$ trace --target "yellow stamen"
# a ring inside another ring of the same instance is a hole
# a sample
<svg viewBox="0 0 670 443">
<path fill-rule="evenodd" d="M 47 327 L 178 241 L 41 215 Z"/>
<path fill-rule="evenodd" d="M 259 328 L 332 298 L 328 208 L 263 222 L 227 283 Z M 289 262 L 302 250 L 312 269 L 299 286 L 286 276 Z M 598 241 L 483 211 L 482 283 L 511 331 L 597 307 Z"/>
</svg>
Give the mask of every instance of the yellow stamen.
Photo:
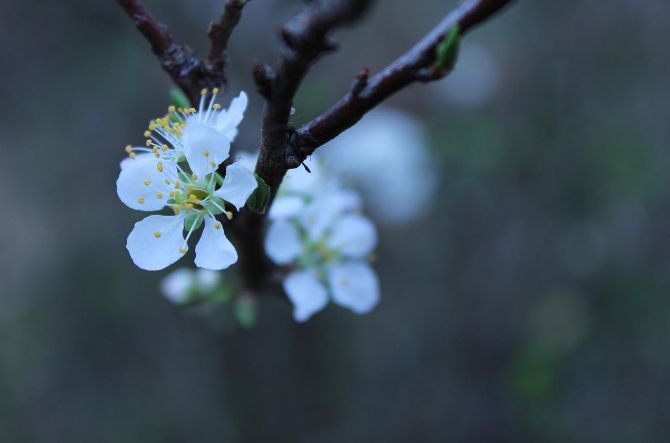
<svg viewBox="0 0 670 443">
<path fill-rule="evenodd" d="M 198 199 L 196 195 L 192 194 L 190 194 L 189 197 L 189 201 L 192 203 L 196 204 L 200 204 L 200 200 Z"/>
<path fill-rule="evenodd" d="M 166 180 L 164 181 L 166 185 L 170 185 L 171 183 L 172 182 L 168 179 L 164 179 Z"/>
<path fill-rule="evenodd" d="M 180 213 L 181 209 L 179 205 L 174 205 L 173 204 L 172 209 L 175 215 L 178 215 Z"/>
<path fill-rule="evenodd" d="M 210 161 L 210 166 L 212 167 L 216 167 L 217 165 L 213 160 L 211 163 Z"/>
<path fill-rule="evenodd" d="M 175 182 L 175 184 L 174 188 L 176 189 L 180 189 L 180 182 Z"/>
<path fill-rule="evenodd" d="M 163 146 L 162 144 L 161 150 L 164 152 L 168 150 L 168 146 L 164 144 Z"/>
<path fill-rule="evenodd" d="M 127 145 L 125 148 L 125 152 L 129 154 L 132 152 L 132 148 L 131 145 Z"/>
<path fill-rule="evenodd" d="M 204 88 L 200 91 L 201 95 L 205 96 L 203 95 L 207 95 L 208 91 L 208 89 L 206 88 Z"/>
<path fill-rule="evenodd" d="M 197 180 L 198 178 L 198 177 L 194 172 L 191 176 L 191 177 L 193 180 Z"/>
<path fill-rule="evenodd" d="M 216 87 L 214 89 L 213 87 L 212 93 L 216 95 L 217 94 L 218 94 L 220 90 L 218 89 L 220 88 Z"/>
<path fill-rule="evenodd" d="M 147 139 L 145 143 L 146 146 L 148 147 L 152 145 L 152 141 L 148 139 Z"/>
<path fill-rule="evenodd" d="M 145 200 L 144 197 L 140 196 L 139 198 L 138 196 L 138 203 L 140 204 L 144 204 Z"/>
<path fill-rule="evenodd" d="M 134 152 L 130 152 L 129 155 L 130 158 L 133 159 L 136 157 L 136 153 Z"/>
<path fill-rule="evenodd" d="M 215 103 L 212 108 L 215 110 L 221 109 L 221 105 L 217 103 Z"/>
<path fill-rule="evenodd" d="M 157 198 L 158 199 L 162 199 L 164 195 L 162 192 L 157 192 L 156 196 Z"/>
<path fill-rule="evenodd" d="M 151 182 L 151 180 L 150 179 L 146 179 L 143 181 L 145 186 L 149 186 Z"/>
<path fill-rule="evenodd" d="M 218 230 L 219 229 L 220 229 L 222 225 L 221 224 L 220 222 L 216 222 L 214 225 L 214 228 Z"/>
<path fill-rule="evenodd" d="M 209 152 L 208 150 L 204 150 L 202 153 L 202 154 L 204 157 L 208 157 L 209 156 Z"/>
<path fill-rule="evenodd" d="M 225 211 L 224 213 L 228 219 L 228 220 L 232 220 L 233 216 L 233 213 L 230 211 Z"/>
<path fill-rule="evenodd" d="M 157 165 L 157 169 L 159 172 L 163 172 L 163 164 L 162 162 L 158 162 Z"/>
<path fill-rule="evenodd" d="M 159 231 L 155 231 L 154 234 L 155 237 L 158 238 L 161 236 L 161 232 Z"/>
<path fill-rule="evenodd" d="M 168 108 L 168 112 L 173 113 L 176 111 L 176 110 L 175 106 L 171 105 Z"/>
<path fill-rule="evenodd" d="M 185 254 L 187 251 L 187 249 L 183 247 L 180 247 L 179 250 L 180 253 Z"/>
<path fill-rule="evenodd" d="M 151 132 L 148 130 L 146 130 L 143 135 L 144 135 L 145 138 L 147 138 L 151 136 Z"/>
</svg>

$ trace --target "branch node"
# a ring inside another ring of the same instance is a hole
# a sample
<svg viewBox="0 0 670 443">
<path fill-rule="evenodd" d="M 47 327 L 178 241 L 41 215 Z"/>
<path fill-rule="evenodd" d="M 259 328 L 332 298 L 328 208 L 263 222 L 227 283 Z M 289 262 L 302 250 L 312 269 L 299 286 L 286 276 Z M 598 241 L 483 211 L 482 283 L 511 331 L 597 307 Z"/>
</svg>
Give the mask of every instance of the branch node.
<svg viewBox="0 0 670 443">
<path fill-rule="evenodd" d="M 352 91 L 351 91 L 354 96 L 358 96 L 363 89 L 367 86 L 368 82 L 369 74 L 370 72 L 368 68 L 364 68 L 358 73 L 352 86 Z"/>
</svg>

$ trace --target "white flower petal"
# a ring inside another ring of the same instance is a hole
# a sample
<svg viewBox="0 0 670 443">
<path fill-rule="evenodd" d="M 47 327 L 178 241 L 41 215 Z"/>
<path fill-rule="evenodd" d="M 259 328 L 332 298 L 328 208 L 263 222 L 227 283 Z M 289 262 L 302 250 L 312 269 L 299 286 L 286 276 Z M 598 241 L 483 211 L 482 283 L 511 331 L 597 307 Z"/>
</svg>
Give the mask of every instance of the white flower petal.
<svg viewBox="0 0 670 443">
<path fill-rule="evenodd" d="M 247 200 L 256 188 L 258 184 L 253 173 L 241 165 L 236 162 L 226 168 L 226 174 L 221 188 L 214 192 L 214 195 L 225 200 L 235 206 L 238 210 L 244 206 Z"/>
<path fill-rule="evenodd" d="M 314 270 L 307 269 L 291 272 L 285 279 L 283 283 L 283 287 L 288 297 L 294 305 L 294 319 L 299 322 L 304 322 L 311 316 L 325 307 L 328 302 L 328 298 L 326 289 L 323 284 L 319 281 Z"/>
<path fill-rule="evenodd" d="M 321 165 L 319 161 L 309 159 L 304 162 L 309 167 L 311 172 L 307 172 L 305 168 L 301 166 L 288 171 L 281 185 L 280 191 L 290 193 L 297 193 L 309 196 L 313 195 L 320 190 L 320 185 L 323 178 L 323 173 Z"/>
<path fill-rule="evenodd" d="M 210 217 L 205 217 L 203 232 L 201 237 L 196 246 L 195 253 L 196 251 L 195 263 L 197 267 L 213 270 L 222 270 L 227 268 L 236 262 L 238 258 L 237 252 L 232 244 L 226 237 L 221 224 Z"/>
<path fill-rule="evenodd" d="M 188 299 L 190 294 L 190 290 L 194 282 L 194 273 L 191 269 L 185 268 L 180 268 L 167 275 L 160 283 L 160 287 L 165 297 L 175 304 L 180 304 L 186 302 Z"/>
<path fill-rule="evenodd" d="M 226 134 L 231 142 L 233 141 L 237 134 L 237 127 L 242 120 L 248 104 L 248 98 L 245 92 L 241 91 L 238 97 L 234 98 L 226 111 L 220 111 L 216 125 L 218 130 Z"/>
<path fill-rule="evenodd" d="M 304 197 L 291 195 L 285 196 L 277 196 L 270 208 L 268 215 L 269 219 L 278 219 L 289 218 L 297 215 L 305 206 L 305 201 Z"/>
<path fill-rule="evenodd" d="M 333 225 L 336 220 L 345 213 L 360 207 L 360 199 L 354 191 L 344 190 L 336 186 L 325 190 L 316 197 L 313 201 L 302 210 L 298 216 L 300 222 L 307 231 L 311 240 L 316 241 L 321 241 L 323 236 Z"/>
<path fill-rule="evenodd" d="M 372 252 L 377 242 L 377 235 L 376 230 L 372 222 L 367 218 L 357 214 L 350 214 L 344 216 L 336 221 L 327 239 L 327 243 L 330 249 L 336 250 L 346 256 L 356 258 L 363 258 Z"/>
<path fill-rule="evenodd" d="M 151 215 L 136 223 L 128 237 L 126 247 L 130 254 L 133 261 L 139 268 L 152 271 L 163 269 L 176 261 L 184 255 L 179 251 L 184 242 L 183 229 L 183 218 L 178 216 L 171 216 Z"/>
<path fill-rule="evenodd" d="M 183 137 L 184 154 L 191 170 L 198 178 L 202 179 L 208 174 L 216 170 L 219 164 L 228 158 L 230 147 L 230 142 L 224 133 L 218 131 L 211 126 L 197 121 L 194 115 L 187 119 Z"/>
<path fill-rule="evenodd" d="M 133 209 L 145 211 L 155 211 L 164 207 L 168 198 L 168 194 L 172 190 L 172 186 L 164 181 L 177 177 L 176 166 L 170 160 L 160 160 L 151 155 L 143 155 L 127 161 L 123 165 L 116 183 L 118 196 L 125 205 Z M 157 168 L 160 162 L 162 171 Z"/>
<path fill-rule="evenodd" d="M 378 302 L 380 297 L 379 283 L 376 275 L 372 269 L 367 263 L 360 261 L 354 261 L 332 266 L 328 268 L 328 279 L 333 301 L 340 305 L 348 308 L 354 312 L 359 314 L 363 314 L 372 310 Z"/>
<path fill-rule="evenodd" d="M 277 264 L 288 264 L 298 258 L 302 251 L 302 245 L 300 241 L 298 229 L 291 223 L 285 220 L 278 220 L 271 223 L 266 235 L 264 245 L 266 254 L 271 260 Z"/>
</svg>

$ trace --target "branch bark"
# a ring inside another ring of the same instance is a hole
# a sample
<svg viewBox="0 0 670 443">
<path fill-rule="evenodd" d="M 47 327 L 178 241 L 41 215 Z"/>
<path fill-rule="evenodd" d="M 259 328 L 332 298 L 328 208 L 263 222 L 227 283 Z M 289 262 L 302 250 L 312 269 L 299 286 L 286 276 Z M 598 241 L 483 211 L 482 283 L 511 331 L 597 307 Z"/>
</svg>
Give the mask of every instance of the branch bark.
<svg viewBox="0 0 670 443">
<path fill-rule="evenodd" d="M 511 0 L 468 0 L 462 2 L 429 33 L 412 48 L 373 77 L 359 75 L 350 92 L 325 112 L 300 128 L 290 142 L 288 157 L 297 159 L 290 163 L 286 167 L 295 167 L 295 162 L 301 162 L 318 148 L 358 122 L 366 113 L 393 94 L 414 82 L 427 82 L 443 78 L 448 72 L 428 69 L 434 63 L 436 49 L 447 33 L 452 27 L 458 25 L 462 35 L 489 18 L 511 2 Z"/>
<path fill-rule="evenodd" d="M 224 13 L 219 23 L 213 23 L 210 28 L 209 34 L 212 45 L 208 59 L 200 60 L 189 46 L 177 43 L 173 38 L 167 26 L 154 18 L 140 0 L 117 0 L 120 5 L 134 22 L 137 28 L 149 43 L 162 68 L 189 99 L 194 104 L 198 102 L 200 95 L 200 91 L 204 88 L 225 87 L 227 81 L 224 70 L 227 44 L 233 29 L 239 20 L 241 12 L 246 0 L 227 0 L 224 9 Z"/>
</svg>

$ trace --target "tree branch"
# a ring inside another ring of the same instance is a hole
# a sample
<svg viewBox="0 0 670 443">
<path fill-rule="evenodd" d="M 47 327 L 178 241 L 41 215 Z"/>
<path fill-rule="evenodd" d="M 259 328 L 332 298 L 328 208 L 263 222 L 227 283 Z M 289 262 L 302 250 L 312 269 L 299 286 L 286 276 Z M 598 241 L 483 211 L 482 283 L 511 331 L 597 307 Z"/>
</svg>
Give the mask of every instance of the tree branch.
<svg viewBox="0 0 670 443">
<path fill-rule="evenodd" d="M 261 150 L 255 171 L 272 189 L 271 203 L 287 170 L 298 166 L 318 147 L 340 134 L 361 119 L 363 115 L 389 96 L 415 81 L 425 82 L 441 78 L 448 73 L 441 69 L 427 69 L 435 63 L 436 49 L 452 26 L 459 25 L 461 35 L 489 18 L 508 4 L 512 0 L 464 0 L 427 35 L 412 48 L 375 76 L 370 77 L 366 68 L 357 75 L 349 93 L 323 114 L 293 133 L 288 128 L 290 111 L 296 91 L 312 63 L 323 53 L 333 49 L 333 44 L 328 41 L 327 33 L 334 27 L 359 17 L 369 2 L 341 1 L 313 1 L 304 12 L 279 31 L 286 47 L 275 71 L 266 65 L 256 65 L 253 73 L 259 91 L 266 99 L 261 140 Z M 270 276 L 272 268 L 263 251 L 264 216 L 243 211 L 233 225 L 242 252 L 239 264 L 242 276 L 248 286 L 261 288 Z"/>
<path fill-rule="evenodd" d="M 228 42 L 236 25 L 237 25 L 241 17 L 243 8 L 248 2 L 248 0 L 226 0 L 224 7 L 224 12 L 218 22 L 212 22 L 208 33 L 211 43 L 208 61 L 212 64 L 214 69 L 223 72 L 225 67 Z"/>
<path fill-rule="evenodd" d="M 154 18 L 140 0 L 116 0 L 134 22 L 137 28 L 149 43 L 161 66 L 192 103 L 198 103 L 200 92 L 203 88 L 221 87 L 226 85 L 225 66 L 225 52 L 228 40 L 235 25 L 239 20 L 244 0 L 227 0 L 220 23 L 211 25 L 209 34 L 213 45 L 208 60 L 200 60 L 190 47 L 175 42 L 167 26 Z"/>
<path fill-rule="evenodd" d="M 332 107 L 310 122 L 302 126 L 291 139 L 288 157 L 295 158 L 298 164 L 318 148 L 358 122 L 365 114 L 391 95 L 412 83 L 417 81 L 426 82 L 440 79 L 449 73 L 440 70 L 430 69 L 434 62 L 436 49 L 447 33 L 452 27 L 458 25 L 461 35 L 489 18 L 512 1 L 510 0 L 467 0 L 462 2 L 429 33 L 412 48 L 376 75 L 368 79 L 366 74 L 362 81 L 360 73 L 349 93 L 341 99 Z M 287 163 L 288 168 L 296 166 Z"/>
<path fill-rule="evenodd" d="M 263 116 L 260 153 L 256 171 L 268 184 L 275 193 L 285 173 L 285 153 L 289 135 L 288 124 L 295 94 L 312 64 L 323 54 L 335 50 L 335 45 L 328 39 L 328 33 L 336 27 L 348 24 L 360 17 L 370 4 L 370 0 L 314 0 L 306 6 L 302 12 L 287 24 L 279 29 L 279 35 L 284 45 L 278 64 L 274 71 L 263 66 L 255 68 L 254 74 L 259 90 L 266 98 Z"/>
</svg>

